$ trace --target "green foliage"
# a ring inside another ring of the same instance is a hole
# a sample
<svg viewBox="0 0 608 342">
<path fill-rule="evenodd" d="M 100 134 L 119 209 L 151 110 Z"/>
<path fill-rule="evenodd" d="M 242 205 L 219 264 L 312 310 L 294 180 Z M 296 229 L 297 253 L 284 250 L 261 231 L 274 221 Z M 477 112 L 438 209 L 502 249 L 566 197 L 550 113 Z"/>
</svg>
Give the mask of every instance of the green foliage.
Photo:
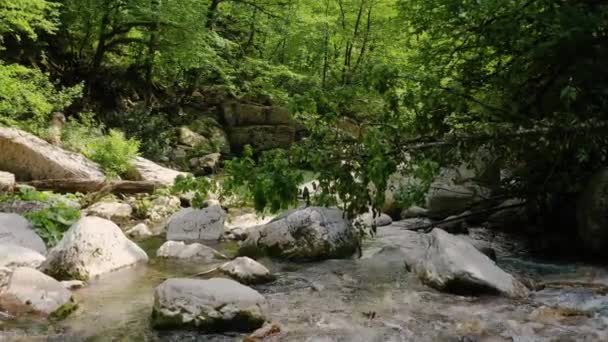
<svg viewBox="0 0 608 342">
<path fill-rule="evenodd" d="M 431 184 L 439 172 L 440 168 L 439 163 L 429 159 L 423 159 L 416 165 L 414 165 L 409 175 L 415 180 L 399 192 L 395 193 L 395 199 L 398 207 L 402 209 L 415 205 L 420 206 L 424 206 L 425 202 L 425 197 L 429 190 Z"/>
<path fill-rule="evenodd" d="M 116 177 L 128 175 L 133 169 L 132 161 L 138 156 L 139 142 L 133 139 L 127 139 L 122 132 L 112 129 L 107 136 L 103 136 L 92 140 L 91 142 L 87 144 L 86 148 L 83 152 L 87 157 L 101 165 L 108 177 Z"/>
<path fill-rule="evenodd" d="M 80 218 L 80 210 L 61 203 L 56 203 L 50 207 L 41 210 L 26 214 L 26 216 L 33 226 L 36 232 L 45 242 L 50 247 L 56 245 L 61 239 L 64 232 L 68 230 L 70 226 Z"/>
<path fill-rule="evenodd" d="M 185 176 L 179 175 L 176 179 L 171 191 L 175 194 L 192 194 L 192 202 L 191 200 L 192 207 L 199 208 L 203 207 L 204 202 L 207 200 L 209 193 L 215 189 L 215 182 L 204 177 L 194 177 L 190 175 Z"/>
<path fill-rule="evenodd" d="M 87 145 L 93 140 L 102 138 L 104 126 L 94 119 L 94 114 L 89 112 L 90 113 L 80 113 L 78 118 L 74 117 L 69 117 L 62 131 L 62 147 L 66 148 L 75 152 L 87 151 Z"/>
<path fill-rule="evenodd" d="M 28 130 L 40 135 L 44 133 L 44 130 L 48 125 L 52 111 L 61 110 L 67 106 L 81 93 L 82 87 L 78 86 L 69 88 L 57 89 L 49 79 L 47 75 L 38 70 L 15 64 L 5 65 L 0 60 L 0 88 L 3 92 L 0 96 L 0 125 L 13 126 Z"/>
<path fill-rule="evenodd" d="M 259 161 L 254 160 L 253 151 L 250 146 L 246 146 L 242 158 L 226 162 L 226 177 L 223 184 L 224 195 L 231 195 L 236 193 L 244 187 L 248 190 L 247 197 L 253 201 L 254 206 L 257 211 L 263 211 L 267 209 L 273 213 L 297 204 L 299 191 L 298 186 L 303 180 L 302 172 L 293 168 L 289 161 L 289 154 L 284 150 L 274 150 L 263 153 Z"/>
<path fill-rule="evenodd" d="M 54 2 L 43 0 L 21 0 L 17 1 L 9 0 L 0 0 L 0 30 L 0 48 L 2 45 L 2 36 L 8 33 L 13 35 L 19 39 L 25 37 L 35 40 L 40 31 L 51 33 L 56 30 L 59 5 Z"/>
</svg>

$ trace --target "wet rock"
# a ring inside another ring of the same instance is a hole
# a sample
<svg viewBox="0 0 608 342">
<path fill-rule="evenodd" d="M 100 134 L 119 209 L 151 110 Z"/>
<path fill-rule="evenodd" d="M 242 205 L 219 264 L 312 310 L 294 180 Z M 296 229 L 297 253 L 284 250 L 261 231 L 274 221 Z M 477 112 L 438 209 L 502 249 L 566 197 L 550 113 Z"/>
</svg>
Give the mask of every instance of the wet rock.
<svg viewBox="0 0 608 342">
<path fill-rule="evenodd" d="M 16 182 L 15 181 L 15 175 L 11 173 L 2 171 L 0 171 L 0 192 L 7 191 L 13 191 L 15 187 Z"/>
<path fill-rule="evenodd" d="M 115 201 L 106 201 L 104 202 L 99 202 L 92 205 L 85 210 L 85 215 L 91 216 L 95 216 L 107 219 L 117 223 L 124 223 L 128 221 L 131 217 L 133 209 L 129 204 Z"/>
<path fill-rule="evenodd" d="M 0 243 L 20 245 L 38 252 L 42 254 L 46 254 L 46 247 L 42 239 L 37 235 L 28 221 L 23 217 L 19 215 L 11 213 L 0 213 Z"/>
<path fill-rule="evenodd" d="M 99 166 L 80 154 L 69 152 L 51 144 L 29 133 L 14 128 L 0 127 L 0 169 L 14 174 L 21 180 L 62 179 L 73 179 L 77 178 L 90 179 L 102 179 L 104 175 Z"/>
<path fill-rule="evenodd" d="M 577 204 L 577 209 L 578 233 L 589 252 L 599 255 L 608 255 L 608 168 L 603 168 L 591 177 L 586 187 L 581 194 Z"/>
<path fill-rule="evenodd" d="M 185 177 L 186 173 L 170 169 L 157 164 L 149 160 L 139 157 L 137 157 L 133 162 L 134 167 L 135 169 L 134 180 L 149 181 L 158 183 L 159 185 L 172 186 L 174 183 L 176 177 L 181 175 Z"/>
<path fill-rule="evenodd" d="M 239 257 L 231 261 L 220 266 L 219 271 L 242 283 L 250 285 L 266 283 L 275 279 L 268 269 L 263 265 L 256 261 L 247 257 Z"/>
<path fill-rule="evenodd" d="M 491 260 L 466 241 L 439 229 L 435 229 L 428 235 L 428 245 L 422 258 L 413 266 L 413 270 L 424 283 L 439 290 L 461 294 L 477 295 L 482 294 L 501 294 L 511 297 L 527 297 L 528 289 L 512 276 L 501 269 Z"/>
<path fill-rule="evenodd" d="M 260 341 L 265 339 L 271 337 L 281 334 L 281 327 L 279 323 L 273 322 L 267 322 L 262 327 L 258 329 L 248 336 L 244 342 L 249 341 L 253 342 L 256 341 Z"/>
<path fill-rule="evenodd" d="M 102 218 L 91 216 L 82 218 L 70 227 L 56 247 L 50 250 L 46 262 L 41 266 L 45 272 L 59 279 L 66 279 L 87 280 L 93 277 L 141 262 L 148 262 L 148 257 L 142 249 L 126 237 L 119 227 L 112 222 Z"/>
<path fill-rule="evenodd" d="M 378 216 L 374 218 L 372 213 L 364 213 L 356 218 L 353 223 L 355 226 L 360 225 L 364 227 L 370 228 L 373 226 L 380 227 L 389 226 L 392 222 L 392 218 L 386 214 L 382 213 Z"/>
<path fill-rule="evenodd" d="M 46 259 L 43 255 L 36 251 L 19 245 L 0 243 L 0 267 L 12 268 L 23 267 L 38 268 Z"/>
<path fill-rule="evenodd" d="M 86 284 L 84 281 L 76 280 L 65 280 L 67 281 L 62 281 L 60 282 L 62 286 L 69 290 L 74 290 L 82 288 L 86 286 Z"/>
<path fill-rule="evenodd" d="M 224 224 L 226 213 L 220 206 L 212 206 L 201 209 L 186 208 L 179 211 L 170 218 L 167 228 L 167 239 L 177 241 L 206 240 L 219 240 L 224 232 Z"/>
<path fill-rule="evenodd" d="M 167 279 L 155 289 L 152 324 L 156 329 L 181 329 L 186 328 L 195 329 L 206 332 L 218 332 L 233 331 L 246 332 L 254 330 L 262 326 L 266 319 L 267 304 L 265 298 L 258 292 L 233 280 L 217 278 L 206 280 L 178 278 Z"/>
<path fill-rule="evenodd" d="M 241 245 L 239 253 L 246 256 L 265 255 L 296 260 L 318 260 L 349 257 L 355 253 L 360 245 L 352 225 L 344 218 L 343 211 L 336 209 L 317 207 L 309 207 L 304 209 L 286 212 L 267 224 L 251 228 L 249 236 Z"/>
<path fill-rule="evenodd" d="M 0 289 L 0 311 L 8 312 L 10 315 L 19 316 L 25 314 L 39 314 L 44 316 L 53 315 L 59 315 L 63 317 L 75 309 L 75 305 L 72 299 L 71 293 L 66 289 L 56 280 L 32 268 L 21 267 L 14 270 L 5 283 Z"/>
<path fill-rule="evenodd" d="M 163 258 L 189 259 L 207 262 L 213 262 L 211 261 L 226 259 L 223 255 L 212 248 L 199 243 L 186 244 L 180 241 L 167 241 L 157 250 L 157 256 Z"/>
<path fill-rule="evenodd" d="M 153 236 L 154 235 L 150 230 L 148 226 L 144 223 L 139 223 L 125 232 L 129 237 L 137 239 L 141 239 Z"/>
<path fill-rule="evenodd" d="M 412 206 L 410 207 L 405 209 L 401 212 L 400 217 L 401 219 L 420 218 L 427 217 L 428 215 L 428 210 L 424 208 L 417 206 Z"/>
</svg>

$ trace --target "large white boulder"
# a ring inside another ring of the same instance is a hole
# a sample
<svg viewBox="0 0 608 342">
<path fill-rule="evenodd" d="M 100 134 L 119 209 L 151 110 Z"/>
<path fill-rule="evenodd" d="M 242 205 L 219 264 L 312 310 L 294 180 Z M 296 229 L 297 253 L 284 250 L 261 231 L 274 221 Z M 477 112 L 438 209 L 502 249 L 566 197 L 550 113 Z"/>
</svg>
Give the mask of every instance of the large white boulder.
<svg viewBox="0 0 608 342">
<path fill-rule="evenodd" d="M 47 250 L 44 241 L 36 234 L 28 220 L 18 214 L 8 213 L 0 213 L 0 243 L 5 244 L 16 244 L 31 249 L 45 255 Z"/>
<path fill-rule="evenodd" d="M 64 150 L 45 141 L 29 133 L 14 128 L 0 127 L 0 169 L 15 174 L 20 180 L 59 179 L 71 179 L 75 178 L 96 179 L 105 178 L 99 166 L 82 155 Z"/>
<path fill-rule="evenodd" d="M 90 216 L 82 218 L 69 229 L 57 246 L 50 250 L 46 261 L 42 267 L 46 273 L 62 280 L 87 280 L 93 277 L 138 263 L 148 261 L 148 256 L 141 248 L 127 238 L 118 226 L 112 222 L 102 218 Z"/>
<path fill-rule="evenodd" d="M 338 209 L 318 207 L 309 207 L 302 209 L 287 212 L 279 216 L 267 224 L 251 228 L 247 238 L 242 244 L 239 251 L 241 255 L 248 256 L 265 255 L 290 259 L 303 260 L 318 260 L 349 257 L 353 255 L 359 247 L 359 239 L 350 222 L 344 217 L 344 213 Z"/>
<path fill-rule="evenodd" d="M 226 212 L 218 205 L 214 205 L 201 209 L 185 208 L 176 213 L 169 219 L 167 227 L 167 239 L 176 241 L 211 240 L 219 240 L 223 234 L 225 229 L 224 224 L 226 216 Z"/>
<path fill-rule="evenodd" d="M 165 281 L 157 287 L 155 291 L 152 318 L 152 323 L 155 328 L 162 329 L 177 329 L 190 328 L 208 332 L 238 331 L 243 332 L 253 331 L 263 325 L 266 319 L 267 304 L 265 298 L 255 290 L 229 279 L 215 278 L 206 280 L 179 278 L 173 278 Z"/>
<path fill-rule="evenodd" d="M 158 183 L 159 185 L 172 186 L 177 176 L 181 175 L 185 176 L 186 173 L 167 168 L 141 157 L 137 157 L 133 162 L 134 168 L 134 180 L 149 181 Z"/>
<path fill-rule="evenodd" d="M 36 251 L 19 245 L 0 243 L 0 267 L 12 268 L 21 267 L 37 268 L 46 260 L 45 256 Z"/>
<path fill-rule="evenodd" d="M 423 254 L 419 257 L 415 263 L 409 265 L 421 280 L 425 284 L 440 290 L 460 294 L 502 294 L 509 297 L 520 298 L 527 297 L 528 291 L 526 287 L 511 275 L 501 269 L 487 256 L 483 254 L 470 243 L 465 240 L 439 229 L 434 229 L 428 236 L 428 242 Z"/>
<path fill-rule="evenodd" d="M 60 283 L 54 279 L 32 268 L 21 267 L 16 269 L 11 274 L 4 273 L 6 278 L 4 282 L 0 280 L 0 310 L 15 316 L 26 314 L 37 314 L 45 316 L 52 315 L 57 315 L 63 317 L 76 308 L 76 306 L 72 299 L 71 293 Z"/>
<path fill-rule="evenodd" d="M 222 254 L 212 248 L 199 243 L 186 244 L 181 241 L 167 241 L 157 250 L 157 256 L 161 258 L 188 259 L 206 262 L 211 262 L 217 260 L 225 259 Z"/>
</svg>

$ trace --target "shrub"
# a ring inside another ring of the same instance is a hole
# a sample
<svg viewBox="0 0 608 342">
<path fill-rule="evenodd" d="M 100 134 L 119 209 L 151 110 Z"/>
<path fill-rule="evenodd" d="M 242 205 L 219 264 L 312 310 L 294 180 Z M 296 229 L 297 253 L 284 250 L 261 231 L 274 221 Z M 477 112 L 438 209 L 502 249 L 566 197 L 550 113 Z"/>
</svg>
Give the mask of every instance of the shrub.
<svg viewBox="0 0 608 342">
<path fill-rule="evenodd" d="M 208 179 L 203 177 L 199 177 L 197 178 L 190 175 L 184 176 L 181 175 L 176 178 L 174 185 L 171 189 L 173 193 L 177 194 L 184 193 L 193 193 L 192 203 L 192 207 L 201 208 L 208 196 L 209 192 L 214 190 L 214 185 L 215 183 Z"/>
<path fill-rule="evenodd" d="M 26 216 L 33 226 L 36 232 L 45 242 L 47 246 L 51 247 L 57 244 L 61 239 L 65 231 L 80 218 L 80 210 L 76 208 L 68 206 L 62 203 L 58 203 L 50 207 L 39 211 L 28 213 Z"/>
<path fill-rule="evenodd" d="M 92 140 L 86 147 L 84 153 L 87 157 L 101 165 L 108 177 L 118 177 L 127 175 L 133 171 L 133 167 L 132 160 L 137 157 L 140 143 L 134 139 L 127 139 L 121 131 L 111 129 L 108 135 Z"/>
</svg>

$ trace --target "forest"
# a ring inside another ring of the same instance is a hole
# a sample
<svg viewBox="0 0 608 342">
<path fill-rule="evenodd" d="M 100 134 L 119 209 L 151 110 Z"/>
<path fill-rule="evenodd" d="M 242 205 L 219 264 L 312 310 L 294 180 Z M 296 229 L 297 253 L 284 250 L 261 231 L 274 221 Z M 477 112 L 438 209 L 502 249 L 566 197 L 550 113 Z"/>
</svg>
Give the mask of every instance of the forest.
<svg viewBox="0 0 608 342">
<path fill-rule="evenodd" d="M 604 265 L 608 241 L 608 67 L 608 2 L 591 0 L 0 0 L 0 171 L 11 171 L 20 185 L 0 187 L 0 212 L 24 214 L 48 247 L 63 246 L 65 238 L 106 195 L 134 209 L 123 222 L 111 215 L 117 225 L 152 222 L 150 207 L 168 217 L 182 205 L 209 211 L 215 202 L 228 212 L 246 212 L 259 218 L 279 216 L 262 227 L 270 227 L 289 210 L 320 210 L 323 220 L 353 222 L 357 242 L 341 246 L 317 247 L 318 237 L 303 237 L 311 250 L 266 248 L 263 254 L 292 260 L 330 260 L 355 246 L 360 258 L 369 248 L 362 240 L 407 239 L 411 232 L 444 241 L 437 231 L 474 236 L 470 228 L 484 226 L 495 234 L 519 234 L 531 241 L 537 256 L 557 260 L 566 257 Z M 44 165 L 19 161 L 22 152 L 8 153 L 15 135 L 23 133 L 87 160 L 75 173 L 102 174 L 107 180 L 92 191 L 64 191 L 56 186 L 67 177 L 35 176 L 48 171 Z M 120 193 L 115 184 L 144 187 L 135 160 L 141 160 L 182 173 L 174 183 L 143 196 Z M 430 287 L 461 293 L 459 278 L 439 286 L 430 279 L 434 275 L 406 257 L 406 264 Z M 62 280 L 81 279 L 60 264 L 67 264 L 65 255 L 50 263 L 45 273 Z M 12 211 L 5 204 L 26 201 L 54 203 L 41 211 Z M 256 234 L 232 230 L 229 237 L 240 240 L 239 255 L 259 254 L 243 247 Z M 408 236 L 382 236 L 383 217 L 397 225 Z M 156 298 L 153 318 L 158 326 L 172 325 Z M 537 289 L 518 277 L 516 289 L 497 291 L 518 298 L 521 288 Z M 2 275 L 0 261 L 0 334 L 3 326 Z M 500 266 L 519 275 L 518 266 L 500 264 L 500 250 L 495 248 Z M 422 341 L 417 330 L 428 326 L 414 326 L 411 341 Z M 259 230 L 257 244 L 274 234 Z M 595 327 L 597 341 L 604 339 L 595 321 L 586 325 Z M 496 320 L 508 319 L 494 311 L 488 314 Z M 157 200 L 175 196 L 177 204 Z M 167 226 L 166 241 L 170 239 L 172 217 Z M 79 202 L 77 210 L 61 201 Z M 483 282 L 473 292 L 493 286 Z M 297 334 L 283 340 L 306 340 Z M 341 212 L 341 219 L 325 210 Z M 536 337 L 553 334 L 546 329 Z M 208 324 L 196 321 L 197 330 Z"/>
</svg>

